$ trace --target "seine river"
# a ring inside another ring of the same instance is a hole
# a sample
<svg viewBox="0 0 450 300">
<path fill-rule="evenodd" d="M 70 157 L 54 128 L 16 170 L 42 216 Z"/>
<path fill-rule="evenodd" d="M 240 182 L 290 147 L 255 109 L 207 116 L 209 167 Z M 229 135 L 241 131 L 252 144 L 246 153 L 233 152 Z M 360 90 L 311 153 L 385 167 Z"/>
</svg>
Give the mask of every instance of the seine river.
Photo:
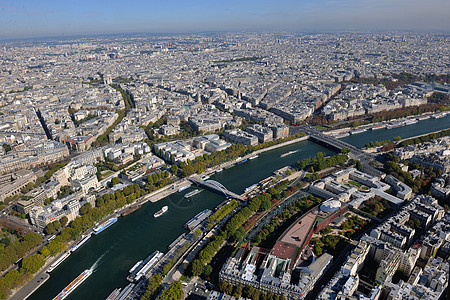
<svg viewBox="0 0 450 300">
<path fill-rule="evenodd" d="M 182 225 L 197 213 L 207 208 L 213 208 L 225 199 L 221 196 L 205 190 L 189 199 L 182 196 L 193 189 L 192 187 L 182 192 L 176 193 L 161 200 L 156 203 L 147 203 L 140 209 L 124 217 L 99 235 L 93 237 L 52 272 L 50 279 L 29 298 L 34 300 L 51 299 L 55 296 L 76 277 L 84 270 L 93 267 L 95 272 L 71 294 L 66 299 L 105 299 L 115 288 L 127 286 L 126 277 L 130 268 L 138 261 L 143 259 L 155 250 L 166 252 L 169 244 L 177 237 L 185 231 Z M 331 154 L 330 150 L 309 141 L 303 141 L 263 153 L 257 158 L 224 170 L 210 178 L 221 183 L 230 190 L 241 194 L 245 188 L 271 175 L 276 170 L 287 165 L 294 165 L 297 161 L 320 152 Z M 428 119 L 415 124 L 390 130 L 384 129 L 369 131 L 341 139 L 356 146 L 361 147 L 369 141 L 392 139 L 397 136 L 404 138 L 439 130 L 450 127 L 450 116 L 440 119 Z M 170 206 L 168 212 L 156 220 L 152 215 L 164 205 Z M 298 151 L 283 158 L 279 155 L 290 151 Z"/>
</svg>

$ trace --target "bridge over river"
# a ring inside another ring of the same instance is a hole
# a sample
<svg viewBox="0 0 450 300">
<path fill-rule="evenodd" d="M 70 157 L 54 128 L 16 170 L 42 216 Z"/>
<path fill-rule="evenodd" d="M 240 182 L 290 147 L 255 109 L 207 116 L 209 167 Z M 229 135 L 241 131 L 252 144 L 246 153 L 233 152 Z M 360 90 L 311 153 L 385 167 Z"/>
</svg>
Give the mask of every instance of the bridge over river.
<svg viewBox="0 0 450 300">
<path fill-rule="evenodd" d="M 214 191 L 220 194 L 222 194 L 228 198 L 233 198 L 241 201 L 245 201 L 248 200 L 244 197 L 228 190 L 221 184 L 219 182 L 211 180 L 207 180 L 205 181 L 191 177 L 189 180 L 196 184 L 198 186 L 202 186 L 207 189 L 210 190 Z"/>
<path fill-rule="evenodd" d="M 349 154 L 351 158 L 358 159 L 361 163 L 363 167 L 363 171 L 368 174 L 374 176 L 381 176 L 383 173 L 370 165 L 369 162 L 376 158 L 373 154 L 365 152 L 357 147 L 331 136 L 325 135 L 320 131 L 310 126 L 300 126 L 299 129 L 309 135 L 309 139 L 318 143 L 323 144 L 332 148 L 336 150 L 341 151 L 344 147 L 350 150 Z"/>
</svg>

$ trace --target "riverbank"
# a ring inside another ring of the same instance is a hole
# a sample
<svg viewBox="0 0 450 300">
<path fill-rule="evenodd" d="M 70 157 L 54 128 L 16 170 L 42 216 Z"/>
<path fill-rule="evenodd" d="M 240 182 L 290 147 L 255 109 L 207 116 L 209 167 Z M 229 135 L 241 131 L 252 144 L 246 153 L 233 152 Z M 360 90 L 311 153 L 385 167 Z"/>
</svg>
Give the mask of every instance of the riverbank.
<svg viewBox="0 0 450 300">
<path fill-rule="evenodd" d="M 380 122 L 367 124 L 356 127 L 349 127 L 332 130 L 322 132 L 325 133 L 323 134 L 334 136 L 338 138 L 342 137 L 346 134 L 352 134 L 353 131 L 355 135 L 356 134 L 369 130 L 378 130 L 389 129 L 387 124 L 393 123 L 398 124 L 397 127 L 392 127 L 394 128 L 408 126 L 414 123 L 408 124 L 403 123 L 412 120 L 419 122 L 426 120 L 430 118 L 441 118 L 447 116 L 447 114 L 440 112 L 438 113 L 426 113 L 419 115 L 410 116 L 399 119 L 394 119 L 387 121 Z"/>
</svg>

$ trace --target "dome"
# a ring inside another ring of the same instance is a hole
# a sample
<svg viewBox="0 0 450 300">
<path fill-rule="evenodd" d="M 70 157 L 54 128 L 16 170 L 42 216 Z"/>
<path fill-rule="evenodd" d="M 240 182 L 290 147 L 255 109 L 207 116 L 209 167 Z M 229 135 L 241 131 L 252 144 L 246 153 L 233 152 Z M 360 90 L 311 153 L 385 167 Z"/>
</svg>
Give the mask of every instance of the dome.
<svg viewBox="0 0 450 300">
<path fill-rule="evenodd" d="M 326 201 L 320 206 L 320 210 L 327 213 L 336 211 L 336 210 L 340 209 L 341 205 L 340 201 L 332 199 Z"/>
</svg>

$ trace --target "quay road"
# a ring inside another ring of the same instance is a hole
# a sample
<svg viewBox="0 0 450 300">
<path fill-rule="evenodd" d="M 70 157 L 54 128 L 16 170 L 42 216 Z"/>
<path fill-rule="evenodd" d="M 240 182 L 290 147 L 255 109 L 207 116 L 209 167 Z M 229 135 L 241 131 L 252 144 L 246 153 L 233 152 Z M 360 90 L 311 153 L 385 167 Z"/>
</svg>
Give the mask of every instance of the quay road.
<svg viewBox="0 0 450 300">
<path fill-rule="evenodd" d="M 362 171 L 370 175 L 374 176 L 381 177 L 383 173 L 373 167 L 369 164 L 371 160 L 375 159 L 375 156 L 373 154 L 365 152 L 357 147 L 354 146 L 331 136 L 327 136 L 320 131 L 310 126 L 304 125 L 291 128 L 290 130 L 294 130 L 302 131 L 309 135 L 309 138 L 314 141 L 325 144 L 336 149 L 341 150 L 344 148 L 350 149 L 350 154 L 353 158 L 358 159 L 361 163 L 363 167 Z"/>
</svg>

